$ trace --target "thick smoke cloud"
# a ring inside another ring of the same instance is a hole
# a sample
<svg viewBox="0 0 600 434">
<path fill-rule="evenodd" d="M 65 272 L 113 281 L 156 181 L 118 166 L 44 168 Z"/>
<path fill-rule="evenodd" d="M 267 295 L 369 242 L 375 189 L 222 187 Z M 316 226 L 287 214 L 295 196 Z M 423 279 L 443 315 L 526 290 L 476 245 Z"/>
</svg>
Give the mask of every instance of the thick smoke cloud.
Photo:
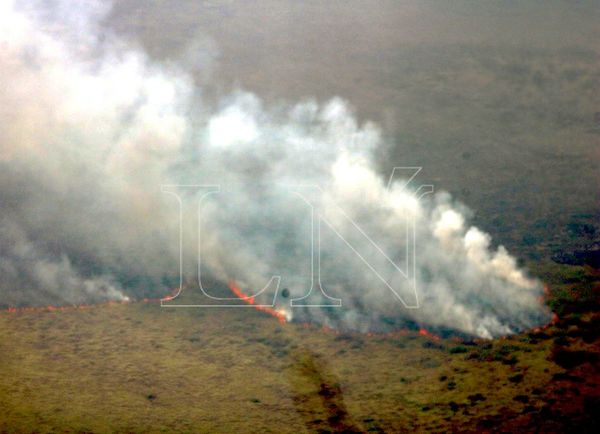
<svg viewBox="0 0 600 434">
<path fill-rule="evenodd" d="M 336 98 L 322 106 L 309 99 L 290 107 L 264 107 L 259 97 L 240 91 L 223 99 L 215 110 L 205 104 L 184 65 L 152 63 L 142 51 L 129 48 L 114 35 L 99 32 L 99 22 L 108 10 L 103 6 L 67 7 L 67 17 L 31 4 L 5 4 L 0 12 L 0 98 L 3 126 L 0 132 L 0 199 L 2 206 L 0 229 L 0 303 L 7 305 L 62 303 L 133 298 L 162 294 L 177 281 L 179 262 L 179 203 L 161 190 L 161 185 L 220 185 L 220 190 L 200 198 L 202 189 L 191 199 L 185 186 L 174 190 L 187 203 L 200 204 L 201 272 L 223 283 L 234 280 L 249 293 L 262 289 L 276 274 L 291 296 L 275 300 L 288 317 L 353 330 L 382 330 L 414 324 L 489 337 L 515 332 L 548 321 L 548 312 L 540 302 L 541 283 L 527 276 L 503 248 L 491 249 L 489 236 L 468 224 L 469 211 L 443 192 L 419 199 L 403 180 L 394 178 L 392 185 L 374 169 L 373 154 L 383 143 L 378 126 L 368 123 L 359 126 L 346 102 Z M 320 252 L 321 284 L 330 296 L 342 299 L 342 308 L 290 308 L 289 299 L 304 296 L 313 281 L 311 252 Z M 312 249 L 312 211 L 322 217 L 320 249 Z M 184 256 L 195 258 L 195 237 L 184 239 Z M 413 286 L 397 269 L 404 270 L 415 282 L 419 309 L 406 309 L 398 297 L 411 306 L 417 302 Z M 411 230 L 414 221 L 415 261 L 411 260 Z M 265 294 L 257 298 L 267 304 L 271 299 Z"/>
</svg>

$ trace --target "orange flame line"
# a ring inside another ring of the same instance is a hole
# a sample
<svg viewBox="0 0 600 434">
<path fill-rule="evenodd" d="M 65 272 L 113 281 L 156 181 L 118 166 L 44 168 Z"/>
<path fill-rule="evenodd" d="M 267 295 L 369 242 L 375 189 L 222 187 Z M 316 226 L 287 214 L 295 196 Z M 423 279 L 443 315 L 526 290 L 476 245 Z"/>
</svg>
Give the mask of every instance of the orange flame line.
<svg viewBox="0 0 600 434">
<path fill-rule="evenodd" d="M 435 341 L 437 341 L 441 340 L 441 337 L 434 334 L 423 328 L 422 327 L 419 331 L 419 334 L 423 336 L 427 337 Z"/>
<path fill-rule="evenodd" d="M 120 305 L 132 303 L 132 301 L 126 300 L 107 300 L 107 301 L 91 304 L 78 304 L 57 306 L 55 305 L 39 306 L 9 307 L 4 309 L 0 309 L 0 312 L 14 313 L 25 312 L 59 312 L 90 309 L 96 307 L 105 306 Z M 164 299 L 170 299 L 174 298 L 174 294 L 178 292 L 179 288 L 173 288 L 166 297 L 154 298 L 144 298 L 137 301 L 139 303 L 159 302 Z"/>
<path fill-rule="evenodd" d="M 76 310 L 83 310 L 88 309 L 99 306 L 107 306 L 124 304 L 128 304 L 130 302 L 125 300 L 121 301 L 108 300 L 104 302 L 93 304 L 66 305 L 60 306 L 51 305 L 43 306 L 10 307 L 0 310 L 0 312 L 14 313 L 27 312 L 55 312 L 60 311 L 60 312 Z"/>
<path fill-rule="evenodd" d="M 253 306 L 258 311 L 264 312 L 278 319 L 278 321 L 282 324 L 286 323 L 286 319 L 283 313 L 279 312 L 274 309 L 270 307 L 266 306 L 255 305 L 256 300 L 255 300 L 254 296 L 247 296 L 237 285 L 233 280 L 229 282 L 229 287 L 232 292 L 239 298 L 248 304 Z"/>
<path fill-rule="evenodd" d="M 95 307 L 127 304 L 132 302 L 125 300 L 119 301 L 109 300 L 108 301 L 92 304 L 87 304 L 56 306 L 55 305 L 41 306 L 11 307 L 0 309 L 0 312 L 14 313 L 25 312 L 60 312 L 76 310 L 83 310 Z M 255 297 L 247 295 L 237 286 L 236 281 L 229 281 L 229 288 L 237 297 L 253 307 L 257 310 L 268 314 L 276 318 L 283 324 L 287 322 L 284 314 L 270 307 L 266 306 L 255 305 Z M 159 302 L 163 300 L 171 300 L 175 298 L 180 288 L 173 288 L 167 296 L 158 298 L 144 298 L 138 301 L 139 303 Z M 536 332 L 546 329 L 556 324 L 559 320 L 558 315 L 553 312 L 551 321 L 547 324 L 532 329 L 531 331 Z M 418 333 L 435 341 L 440 341 L 441 337 L 430 332 L 426 328 L 421 328 Z M 392 332 L 384 333 L 383 335 L 390 337 L 397 336 L 405 336 L 412 332 L 407 329 L 403 329 Z M 339 331 L 322 324 L 321 331 L 327 333 L 339 334 Z M 548 285 L 544 285 L 544 294 L 540 296 L 541 301 L 548 298 L 550 294 L 550 289 Z M 382 334 L 370 332 L 367 336 L 377 336 Z M 306 328 L 311 327 L 307 322 L 301 325 Z M 452 339 L 461 339 L 455 337 Z"/>
</svg>

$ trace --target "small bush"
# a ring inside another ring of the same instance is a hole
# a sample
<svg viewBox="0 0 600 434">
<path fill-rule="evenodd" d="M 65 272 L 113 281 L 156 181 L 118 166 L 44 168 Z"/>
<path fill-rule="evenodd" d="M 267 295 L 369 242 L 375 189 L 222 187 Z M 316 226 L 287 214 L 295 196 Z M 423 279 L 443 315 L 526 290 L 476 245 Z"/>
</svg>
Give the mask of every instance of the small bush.
<svg viewBox="0 0 600 434">
<path fill-rule="evenodd" d="M 449 349 L 449 351 L 450 354 L 457 354 L 464 353 L 468 352 L 468 349 L 464 346 L 456 346 Z"/>
<path fill-rule="evenodd" d="M 515 396 L 514 396 L 513 400 L 519 402 L 524 403 L 524 404 L 529 402 L 529 397 L 526 395 L 520 394 Z"/>
<path fill-rule="evenodd" d="M 477 402 L 486 400 L 486 398 L 483 394 L 479 393 L 477 393 L 475 394 L 470 395 L 466 398 L 471 402 L 471 405 L 475 405 Z"/>
<path fill-rule="evenodd" d="M 516 375 L 509 377 L 508 380 L 512 383 L 516 384 L 521 383 L 524 377 L 523 374 L 516 374 Z"/>
<path fill-rule="evenodd" d="M 422 343 L 422 348 L 429 349 L 444 349 L 444 346 L 441 344 L 430 341 L 426 341 Z"/>
<path fill-rule="evenodd" d="M 512 356 L 508 358 L 502 359 L 502 363 L 506 365 L 512 366 L 517 364 L 519 361 L 517 357 L 513 355 L 514 356 Z"/>
</svg>

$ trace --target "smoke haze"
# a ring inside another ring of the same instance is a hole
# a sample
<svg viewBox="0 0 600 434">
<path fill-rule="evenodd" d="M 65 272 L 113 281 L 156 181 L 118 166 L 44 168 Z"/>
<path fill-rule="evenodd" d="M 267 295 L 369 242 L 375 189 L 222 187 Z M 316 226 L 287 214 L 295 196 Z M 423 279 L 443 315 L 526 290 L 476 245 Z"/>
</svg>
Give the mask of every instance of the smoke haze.
<svg viewBox="0 0 600 434">
<path fill-rule="evenodd" d="M 100 30 L 99 23 L 111 11 L 103 1 L 76 7 L 66 1 L 49 10 L 33 3 L 5 3 L 0 11 L 0 75 L 3 128 L 0 132 L 0 259 L 0 303 L 9 306 L 135 299 L 165 294 L 179 278 L 179 203 L 161 190 L 161 185 L 220 185 L 221 190 L 202 197 L 199 190 L 187 203 L 199 204 L 202 272 L 222 283 L 234 280 L 249 293 L 257 292 L 276 274 L 293 299 L 304 296 L 313 282 L 311 209 L 322 218 L 320 251 L 321 283 L 328 294 L 344 302 L 337 308 L 290 308 L 288 299 L 277 298 L 278 307 L 295 320 L 309 320 L 335 327 L 360 331 L 383 330 L 413 324 L 446 329 L 487 338 L 515 332 L 548 322 L 549 312 L 540 300 L 543 284 L 527 275 L 503 247 L 492 248 L 490 236 L 470 224 L 470 211 L 443 191 L 417 198 L 418 177 L 409 185 L 397 175 L 391 184 L 376 171 L 376 152 L 385 146 L 384 134 L 374 122 L 359 123 L 348 103 L 337 97 L 323 104 L 309 98 L 292 105 L 264 104 L 259 96 L 240 90 L 209 104 L 188 70 L 190 63 L 210 69 L 215 48 L 209 43 L 184 54 L 179 60 L 159 63 L 110 32 Z M 195 258 L 195 237 L 184 241 L 184 256 Z M 415 269 L 411 270 L 411 241 L 407 234 L 414 221 Z M 398 271 L 408 269 L 415 286 Z M 184 270 L 191 280 L 193 267 Z M 268 294 L 259 298 L 268 304 Z"/>
</svg>

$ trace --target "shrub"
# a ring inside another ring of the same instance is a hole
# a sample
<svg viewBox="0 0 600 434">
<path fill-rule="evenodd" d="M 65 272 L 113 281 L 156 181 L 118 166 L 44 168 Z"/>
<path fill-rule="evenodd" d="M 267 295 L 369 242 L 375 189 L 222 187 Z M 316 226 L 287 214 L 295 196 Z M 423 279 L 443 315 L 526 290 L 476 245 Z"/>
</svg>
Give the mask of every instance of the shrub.
<svg viewBox="0 0 600 434">
<path fill-rule="evenodd" d="M 515 375 L 508 378 L 508 379 L 511 383 L 515 383 L 516 384 L 521 383 L 524 377 L 523 374 L 517 374 Z"/>
<path fill-rule="evenodd" d="M 454 354 L 466 353 L 469 350 L 464 346 L 456 346 L 449 349 L 449 353 Z"/>
</svg>

